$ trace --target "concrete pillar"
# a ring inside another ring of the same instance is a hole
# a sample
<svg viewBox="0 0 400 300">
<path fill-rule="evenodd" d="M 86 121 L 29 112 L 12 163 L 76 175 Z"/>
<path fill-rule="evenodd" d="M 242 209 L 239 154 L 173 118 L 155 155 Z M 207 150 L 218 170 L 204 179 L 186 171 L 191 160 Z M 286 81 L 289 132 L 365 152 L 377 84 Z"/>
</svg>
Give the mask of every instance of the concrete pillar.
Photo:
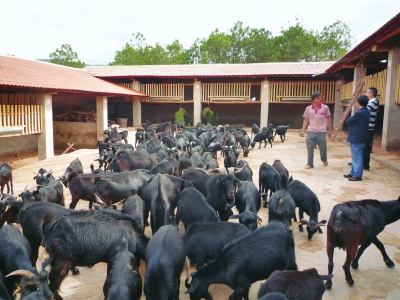
<svg viewBox="0 0 400 300">
<path fill-rule="evenodd" d="M 268 126 L 269 103 L 270 87 L 269 81 L 265 80 L 261 82 L 261 88 L 260 99 L 261 103 L 260 116 L 260 128 L 267 126 Z"/>
<path fill-rule="evenodd" d="M 141 106 L 140 97 L 133 97 L 132 110 L 133 108 L 133 126 L 141 127 L 142 122 L 141 111 Z M 135 80 L 135 81 L 132 82 L 132 88 L 133 90 L 140 91 L 140 82 Z"/>
<path fill-rule="evenodd" d="M 96 100 L 97 126 L 97 140 L 103 140 L 104 138 L 104 130 L 108 128 L 108 101 L 106 96 L 98 96 L 97 95 Z"/>
<path fill-rule="evenodd" d="M 384 101 L 384 114 L 382 135 L 382 139 L 381 148 L 387 151 L 400 149 L 400 133 L 399 126 L 400 106 L 397 104 L 395 104 L 395 98 L 396 82 L 397 76 L 400 76 L 400 74 L 397 74 L 397 67 L 400 63 L 400 47 L 396 47 L 388 53 L 388 61 L 386 87 L 385 99 L 381 99 L 380 102 Z"/>
<path fill-rule="evenodd" d="M 365 77 L 367 73 L 367 69 L 365 68 L 355 68 L 354 71 L 353 90 L 353 95 L 356 90 L 358 85 L 360 81 L 361 80 Z M 357 103 L 355 102 L 353 106 L 351 111 L 351 115 L 354 115 L 358 110 Z M 364 91 L 360 91 L 362 92 L 358 95 L 362 95 Z"/>
<path fill-rule="evenodd" d="M 193 86 L 193 98 L 194 102 L 193 107 L 193 124 L 195 125 L 200 122 L 201 122 L 202 111 L 201 92 L 202 86 L 202 82 L 197 80 L 195 80 Z"/>
<path fill-rule="evenodd" d="M 43 160 L 49 158 L 54 157 L 54 149 L 53 126 L 53 122 L 52 99 L 52 95 L 48 94 L 42 94 L 37 96 L 37 103 L 43 106 L 43 112 L 42 133 L 38 135 L 38 160 Z"/>
<path fill-rule="evenodd" d="M 340 86 L 344 84 L 345 84 L 345 80 L 337 80 L 335 84 L 335 100 L 333 116 L 333 128 L 336 128 L 337 124 L 339 123 L 340 119 L 343 114 L 343 107 L 339 104 L 341 104 L 340 97 Z"/>
</svg>

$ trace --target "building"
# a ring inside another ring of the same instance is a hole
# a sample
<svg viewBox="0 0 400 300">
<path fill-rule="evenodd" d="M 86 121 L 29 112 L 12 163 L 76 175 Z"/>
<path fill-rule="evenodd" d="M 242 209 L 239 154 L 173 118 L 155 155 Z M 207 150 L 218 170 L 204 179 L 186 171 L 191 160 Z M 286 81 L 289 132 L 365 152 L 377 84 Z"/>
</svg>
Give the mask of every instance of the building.
<svg viewBox="0 0 400 300">
<path fill-rule="evenodd" d="M 361 93 L 370 86 L 378 87 L 381 108 L 378 115 L 379 120 L 376 129 L 382 137 L 382 149 L 387 150 L 400 149 L 400 132 L 398 123 L 400 104 L 400 13 L 393 18 L 336 62 L 317 62 L 195 65 L 141 66 L 90 66 L 82 70 L 6 56 L 0 56 L 0 140 L 7 139 L 7 147 L 0 150 L 4 152 L 16 151 L 30 147 L 38 147 L 40 159 L 51 157 L 54 153 L 54 147 L 65 147 L 66 142 L 78 141 L 78 147 L 94 145 L 97 139 L 102 138 L 109 119 L 123 118 L 128 120 L 128 126 L 139 126 L 146 120 L 156 123 L 173 120 L 174 113 L 183 106 L 188 116 L 193 117 L 195 124 L 201 121 L 202 110 L 208 106 L 218 115 L 218 123 L 241 124 L 265 126 L 269 123 L 278 124 L 290 124 L 292 128 L 301 128 L 303 110 L 310 102 L 310 95 L 315 91 L 320 91 L 333 116 L 334 126 L 338 124 L 340 119 L 358 87 Z M 85 114 L 96 111 L 96 123 L 59 121 L 70 111 Z"/>
</svg>

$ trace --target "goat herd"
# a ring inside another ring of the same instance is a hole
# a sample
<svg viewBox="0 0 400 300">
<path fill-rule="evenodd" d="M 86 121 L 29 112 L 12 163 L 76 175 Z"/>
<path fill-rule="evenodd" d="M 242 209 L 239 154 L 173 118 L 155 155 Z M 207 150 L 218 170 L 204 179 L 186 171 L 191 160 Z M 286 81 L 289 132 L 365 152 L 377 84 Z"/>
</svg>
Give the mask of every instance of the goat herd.
<svg viewBox="0 0 400 300">
<path fill-rule="evenodd" d="M 50 171 L 41 168 L 35 176 L 36 184 L 20 193 L 17 198 L 13 196 L 12 171 L 7 163 L 0 165 L 1 200 L 0 209 L 0 299 L 13 299 L 15 293 L 19 291 L 21 299 L 62 299 L 59 293 L 61 283 L 68 273 L 79 274 L 78 266 L 92 266 L 100 262 L 107 262 L 107 277 L 103 286 L 104 299 L 140 299 L 143 291 L 147 299 L 179 299 L 180 277 L 183 270 L 194 265 L 197 270 L 186 277 L 185 283 L 190 299 L 213 299 L 207 288 L 212 284 L 218 283 L 228 285 L 233 291 L 229 299 L 248 299 L 251 283 L 265 279 L 258 292 L 258 299 L 321 299 L 326 288 L 332 287 L 333 251 L 336 246 L 348 251 L 344 268 L 346 281 L 351 287 L 354 283 L 350 271 L 350 265 L 356 269 L 362 252 L 373 242 L 381 252 L 387 267 L 394 266 L 377 236 L 386 225 L 400 219 L 400 199 L 382 202 L 375 200 L 348 201 L 334 206 L 328 221 L 318 219 L 320 204 L 317 195 L 301 181 L 293 179 L 281 161 L 275 160 L 273 164 L 262 163 L 259 168 L 259 186 L 253 184 L 253 171 L 245 160 L 237 160 L 241 152 L 247 158 L 256 142 L 273 145 L 274 136 L 272 124 L 261 130 L 253 123 L 251 138 L 242 127 L 216 126 L 198 124 L 194 129 L 168 122 L 155 126 L 143 124 L 143 128 L 137 129 L 135 146 L 128 144 L 128 132 L 111 126 L 106 132 L 109 137 L 97 143 L 99 168 L 91 167 L 92 172 L 85 175 L 79 158 L 71 162 L 63 175 L 56 179 Z M 327 225 L 328 275 L 319 275 L 315 268 L 298 271 L 293 237 L 290 228 L 293 219 L 301 233 L 305 225 L 309 241 L 316 232 L 322 233 L 321 226 Z M 41 244 L 50 258 L 43 261 L 41 271 L 35 268 Z M 268 224 L 264 226 L 258 212 L 262 205 L 268 208 Z M 64 208 L 63 185 L 70 190 L 71 197 L 69 209 Z M 89 210 L 74 210 L 79 199 L 89 201 Z M 278 125 L 276 131 L 283 141 L 289 126 Z M 138 273 L 141 260 L 145 261 L 146 269 L 144 278 Z M 151 226 L 152 238 L 145 235 L 145 226 Z M 219 168 L 217 155 L 222 155 L 224 166 Z M 181 221 L 185 227 L 184 234 L 179 233 L 178 226 Z M 20 223 L 22 231 L 10 223 Z M 298 221 L 294 212 L 297 206 L 299 210 Z M 117 203 L 123 203 L 122 209 L 116 209 Z M 238 213 L 234 214 L 232 209 L 235 205 Z M 309 216 L 308 220 L 303 218 L 304 212 Z M 239 222 L 226 222 L 236 218 Z M 50 264 L 50 274 L 45 269 Z M 7 194 L 2 190 L 6 184 Z"/>
</svg>

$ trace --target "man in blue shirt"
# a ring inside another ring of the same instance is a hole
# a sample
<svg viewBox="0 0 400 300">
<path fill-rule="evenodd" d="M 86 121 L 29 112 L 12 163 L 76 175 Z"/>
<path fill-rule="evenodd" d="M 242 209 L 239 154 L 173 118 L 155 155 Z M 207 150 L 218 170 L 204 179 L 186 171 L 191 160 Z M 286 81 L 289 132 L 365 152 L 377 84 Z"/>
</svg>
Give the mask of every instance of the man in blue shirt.
<svg viewBox="0 0 400 300">
<path fill-rule="evenodd" d="M 347 141 L 350 145 L 352 160 L 352 167 L 350 173 L 343 176 L 350 181 L 361 181 L 363 173 L 363 151 L 365 144 L 368 139 L 369 124 L 370 116 L 370 111 L 366 107 L 368 103 L 369 99 L 365 94 L 357 98 L 357 105 L 359 109 L 354 115 L 350 117 L 346 120 L 346 124 L 349 126 L 348 131 Z"/>
</svg>

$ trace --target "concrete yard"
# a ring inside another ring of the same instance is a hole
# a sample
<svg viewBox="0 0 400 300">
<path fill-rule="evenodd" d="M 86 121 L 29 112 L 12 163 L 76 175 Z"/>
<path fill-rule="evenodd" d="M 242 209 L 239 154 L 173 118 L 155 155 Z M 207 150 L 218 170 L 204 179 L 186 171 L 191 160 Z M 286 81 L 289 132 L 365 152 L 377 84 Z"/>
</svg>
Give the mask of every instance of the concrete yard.
<svg viewBox="0 0 400 300">
<path fill-rule="evenodd" d="M 249 157 L 245 159 L 253 170 L 253 180 L 258 188 L 258 170 L 261 163 L 266 162 L 272 164 L 275 159 L 280 159 L 289 172 L 294 178 L 303 182 L 317 194 L 321 204 L 321 211 L 319 215 L 319 220 L 328 220 L 333 206 L 344 201 L 368 199 L 389 200 L 397 199 L 400 195 L 400 175 L 388 167 L 374 160 L 371 161 L 371 170 L 364 172 L 363 181 L 359 182 L 350 182 L 342 176 L 350 171 L 347 163 L 351 161 L 349 146 L 340 141 L 328 142 L 328 166 L 324 167 L 319 158 L 319 150 L 315 150 L 314 169 L 304 170 L 307 160 L 305 138 L 299 136 L 299 131 L 290 129 L 283 144 L 277 136 L 271 150 L 269 145 L 265 148 L 258 149 L 258 145 L 250 152 Z M 366 250 L 361 258 L 358 270 L 351 270 L 355 283 L 354 287 L 349 287 L 345 281 L 342 266 L 345 260 L 345 251 L 335 248 L 334 262 L 335 264 L 332 290 L 325 291 L 323 299 L 400 299 L 400 223 L 395 223 L 386 227 L 378 237 L 385 246 L 389 256 L 397 266 L 390 270 L 384 263 L 378 249 L 373 244 Z M 15 195 L 21 193 L 26 185 L 30 186 L 34 184 L 33 173 L 38 171 L 41 166 L 48 170 L 52 169 L 55 176 L 61 176 L 70 162 L 77 157 L 82 161 L 85 173 L 90 171 L 89 166 L 98 154 L 98 149 L 81 149 L 75 152 L 38 162 L 13 170 Z M 106 273 L 106 264 L 100 263 L 91 268 L 79 267 L 81 273 L 77 276 L 69 275 L 63 282 L 61 286 L 61 294 L 65 300 L 80 299 L 103 299 L 103 293 L 102 289 Z M 326 252 L 326 227 L 322 227 L 324 234 L 316 233 L 310 242 L 307 238 L 306 230 L 301 234 L 295 224 L 292 228 L 295 242 L 295 248 L 299 270 L 315 267 L 320 274 L 328 274 L 328 260 Z M 232 291 L 225 285 L 212 285 L 209 290 L 215 299 L 227 299 Z M 378 151 L 375 158 L 381 158 L 381 162 L 390 161 L 394 164 L 398 164 L 399 158 L 394 154 Z M 189 299 L 184 284 L 185 272 L 182 272 L 180 294 L 180 299 Z M 260 281 L 253 284 L 250 291 L 250 299 L 256 299 Z M 259 214 L 266 224 L 268 218 L 268 209 L 261 207 Z M 88 209 L 88 202 L 81 200 L 78 204 L 77 209 Z M 69 190 L 64 188 L 66 199 L 66 207 L 70 202 Z M 144 282 L 145 263 L 141 262 L 140 272 Z M 134 129 L 130 133 L 129 141 L 133 143 Z M 151 231 L 147 227 L 146 234 L 151 237 Z M 219 155 L 220 167 L 224 162 Z M 181 223 L 180 232 L 185 232 Z M 238 159 L 244 159 L 241 154 Z"/>
</svg>

